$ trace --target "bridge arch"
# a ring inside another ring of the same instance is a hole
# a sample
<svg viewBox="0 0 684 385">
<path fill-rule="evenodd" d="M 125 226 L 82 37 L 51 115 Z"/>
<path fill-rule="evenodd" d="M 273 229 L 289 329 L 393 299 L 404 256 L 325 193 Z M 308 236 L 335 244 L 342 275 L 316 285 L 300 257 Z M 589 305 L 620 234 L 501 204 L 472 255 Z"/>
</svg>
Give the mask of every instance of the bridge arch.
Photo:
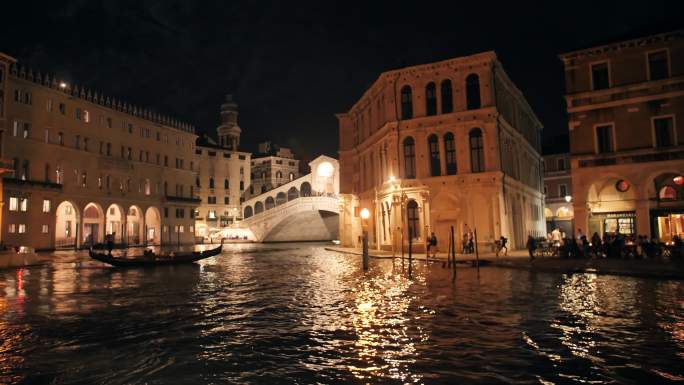
<svg viewBox="0 0 684 385">
<path fill-rule="evenodd" d="M 296 187 L 292 186 L 288 191 L 287 196 L 287 200 L 290 201 L 295 199 L 299 197 L 299 192 Z"/>
<path fill-rule="evenodd" d="M 285 193 L 281 191 L 276 195 L 275 204 L 278 205 L 276 206 L 281 205 L 287 202 L 287 197 Z"/>
<path fill-rule="evenodd" d="M 253 214 L 253 210 L 251 206 L 246 206 L 244 210 L 243 218 L 248 218 L 252 216 Z"/>
<path fill-rule="evenodd" d="M 255 207 L 254 209 L 255 215 L 263 212 L 264 210 L 264 206 L 262 202 L 259 201 L 255 203 Z"/>
<path fill-rule="evenodd" d="M 270 196 L 266 198 L 265 203 L 265 209 L 268 210 L 272 209 L 275 205 L 275 203 L 273 197 L 270 197 Z"/>
<path fill-rule="evenodd" d="M 300 196 L 303 197 L 310 197 L 311 195 L 311 184 L 308 182 L 303 182 L 300 187 Z"/>
</svg>

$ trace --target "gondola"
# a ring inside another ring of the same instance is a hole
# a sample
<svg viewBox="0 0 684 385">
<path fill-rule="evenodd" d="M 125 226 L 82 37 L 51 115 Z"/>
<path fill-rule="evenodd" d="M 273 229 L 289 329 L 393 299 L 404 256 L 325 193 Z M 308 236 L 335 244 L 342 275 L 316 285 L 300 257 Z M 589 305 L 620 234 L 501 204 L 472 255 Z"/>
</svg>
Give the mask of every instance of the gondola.
<svg viewBox="0 0 684 385">
<path fill-rule="evenodd" d="M 223 241 L 217 248 L 206 250 L 201 252 L 197 251 L 187 252 L 177 252 L 166 255 L 158 255 L 151 253 L 133 257 L 116 257 L 106 253 L 97 252 L 90 248 L 89 256 L 96 260 L 118 267 L 138 267 L 159 266 L 170 265 L 187 264 L 191 263 L 220 254 L 223 246 Z"/>
</svg>

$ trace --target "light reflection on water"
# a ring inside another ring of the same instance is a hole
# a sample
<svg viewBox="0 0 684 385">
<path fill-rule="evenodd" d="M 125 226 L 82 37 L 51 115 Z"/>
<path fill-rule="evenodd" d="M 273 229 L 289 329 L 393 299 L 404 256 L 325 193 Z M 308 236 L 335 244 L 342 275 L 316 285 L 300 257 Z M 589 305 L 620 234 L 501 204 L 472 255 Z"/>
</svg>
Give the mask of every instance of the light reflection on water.
<svg viewBox="0 0 684 385">
<path fill-rule="evenodd" d="M 359 257 L 327 252 L 318 244 L 281 245 L 230 245 L 231 251 L 196 265 L 129 270 L 108 268 L 81 255 L 67 253 L 55 256 L 54 262 L 44 266 L 0 271 L 0 383 L 222 383 L 229 382 L 272 383 L 350 382 L 359 383 L 663 383 L 684 381 L 684 283 L 580 274 L 562 275 L 483 267 L 479 277 L 473 269 L 460 267 L 453 283 L 450 270 L 416 261 L 411 279 L 399 261 L 372 260 L 370 272 L 362 272 Z"/>
</svg>

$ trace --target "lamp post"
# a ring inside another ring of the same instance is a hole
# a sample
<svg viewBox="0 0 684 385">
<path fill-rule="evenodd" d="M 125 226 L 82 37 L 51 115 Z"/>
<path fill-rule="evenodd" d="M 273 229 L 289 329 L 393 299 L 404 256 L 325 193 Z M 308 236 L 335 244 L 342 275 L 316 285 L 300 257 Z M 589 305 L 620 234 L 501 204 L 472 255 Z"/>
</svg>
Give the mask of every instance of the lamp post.
<svg viewBox="0 0 684 385">
<path fill-rule="evenodd" d="M 362 251 L 363 267 L 364 271 L 367 271 L 369 267 L 368 245 L 367 224 L 367 220 L 370 215 L 368 208 L 363 208 L 360 213 L 362 220 Z"/>
</svg>

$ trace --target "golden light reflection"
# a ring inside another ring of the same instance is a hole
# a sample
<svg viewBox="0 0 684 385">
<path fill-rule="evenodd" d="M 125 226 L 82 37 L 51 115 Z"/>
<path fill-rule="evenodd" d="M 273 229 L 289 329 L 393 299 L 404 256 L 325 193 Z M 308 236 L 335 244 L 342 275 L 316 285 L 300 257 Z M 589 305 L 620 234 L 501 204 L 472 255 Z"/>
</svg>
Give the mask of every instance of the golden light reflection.
<svg viewBox="0 0 684 385">
<path fill-rule="evenodd" d="M 356 308 L 351 310 L 351 322 L 358 338 L 354 345 L 360 363 L 348 366 L 350 371 L 360 380 L 367 380 L 373 378 L 389 378 L 406 382 L 419 382 L 423 377 L 411 371 L 410 365 L 416 361 L 416 351 L 415 340 L 422 341 L 427 339 L 423 328 L 417 328 L 419 332 L 418 338 L 413 337 L 409 334 L 413 323 L 421 321 L 409 317 L 408 313 L 413 297 L 407 292 L 413 282 L 403 276 L 389 272 L 383 273 L 360 282 L 354 293 Z"/>
</svg>

